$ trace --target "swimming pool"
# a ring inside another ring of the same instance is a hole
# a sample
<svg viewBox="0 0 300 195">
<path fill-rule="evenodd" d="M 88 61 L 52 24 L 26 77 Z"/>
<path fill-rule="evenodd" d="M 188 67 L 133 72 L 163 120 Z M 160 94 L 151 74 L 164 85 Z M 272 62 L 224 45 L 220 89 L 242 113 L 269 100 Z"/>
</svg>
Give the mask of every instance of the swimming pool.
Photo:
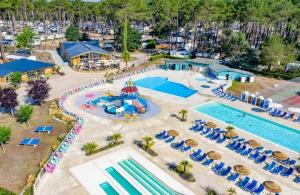
<svg viewBox="0 0 300 195">
<path fill-rule="evenodd" d="M 228 75 L 229 80 L 238 80 L 242 77 L 246 77 L 246 78 L 251 76 L 251 75 L 238 72 L 230 71 L 225 71 L 218 73 L 218 77 L 219 76 L 226 78 L 226 75 Z"/>
<path fill-rule="evenodd" d="M 103 182 L 105 183 L 100 184 L 100 186 L 104 191 L 107 195 L 119 195 L 119 193 L 107 182 Z"/>
<path fill-rule="evenodd" d="M 184 85 L 174 82 L 168 81 L 168 78 L 162 77 L 146 77 L 135 81 L 135 83 L 136 85 L 142 87 L 158 91 L 181 97 L 186 98 L 198 92 L 199 91 L 195 90 L 189 88 Z"/>
<path fill-rule="evenodd" d="M 171 189 L 155 177 L 152 173 L 147 170 L 134 160 L 130 158 L 117 163 L 121 166 L 121 167 L 139 183 L 152 194 L 162 194 L 175 195 L 176 193 Z"/>
<path fill-rule="evenodd" d="M 210 102 L 197 106 L 194 109 L 199 112 L 215 118 L 230 125 L 241 129 L 258 136 L 272 142 L 287 148 L 298 153 L 300 152 L 300 131 L 271 121 L 240 110 L 234 108 L 226 105 L 214 102 Z"/>
</svg>

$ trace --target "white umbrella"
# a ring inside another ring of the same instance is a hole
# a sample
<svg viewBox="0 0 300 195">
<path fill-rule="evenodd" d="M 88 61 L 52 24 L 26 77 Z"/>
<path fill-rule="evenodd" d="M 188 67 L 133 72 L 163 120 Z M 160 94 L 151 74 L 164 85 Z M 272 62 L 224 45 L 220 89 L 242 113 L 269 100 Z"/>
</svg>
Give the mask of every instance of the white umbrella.
<svg viewBox="0 0 300 195">
<path fill-rule="evenodd" d="M 282 108 L 284 106 L 282 104 L 274 103 L 273 104 L 272 102 L 271 107 L 276 108 Z"/>
<path fill-rule="evenodd" d="M 300 113 L 300 108 L 294 107 L 289 107 L 288 110 L 295 113 Z"/>
</svg>

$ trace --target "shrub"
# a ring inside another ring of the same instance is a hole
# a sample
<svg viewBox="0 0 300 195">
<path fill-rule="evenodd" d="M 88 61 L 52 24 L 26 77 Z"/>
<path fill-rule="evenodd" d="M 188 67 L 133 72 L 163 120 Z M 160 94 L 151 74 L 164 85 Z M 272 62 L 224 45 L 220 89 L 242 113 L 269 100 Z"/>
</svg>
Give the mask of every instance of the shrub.
<svg viewBox="0 0 300 195">
<path fill-rule="evenodd" d="M 86 153 L 87 156 L 95 154 L 99 152 L 101 152 L 109 149 L 122 144 L 124 143 L 124 141 L 120 141 L 114 144 L 112 143 L 110 143 L 107 145 L 103 147 L 96 149 L 93 151 L 89 153 Z"/>
<path fill-rule="evenodd" d="M 87 155 L 88 154 L 93 153 L 98 147 L 98 145 L 94 142 L 88 142 L 90 143 L 86 143 L 83 147 L 83 149 Z"/>
<path fill-rule="evenodd" d="M 1 187 L 0 188 L 0 195 L 17 195 L 15 193 Z"/>
<path fill-rule="evenodd" d="M 56 113 L 55 112 L 54 117 L 61 120 L 63 118 L 63 114 L 61 113 Z"/>
<path fill-rule="evenodd" d="M 20 106 L 20 107 L 18 111 L 18 121 L 21 123 L 28 123 L 32 115 L 33 111 L 33 106 L 29 105 L 24 105 Z"/>
<path fill-rule="evenodd" d="M 165 54 L 155 54 L 157 55 L 152 55 L 149 60 L 152 61 L 154 61 L 165 57 Z"/>
</svg>

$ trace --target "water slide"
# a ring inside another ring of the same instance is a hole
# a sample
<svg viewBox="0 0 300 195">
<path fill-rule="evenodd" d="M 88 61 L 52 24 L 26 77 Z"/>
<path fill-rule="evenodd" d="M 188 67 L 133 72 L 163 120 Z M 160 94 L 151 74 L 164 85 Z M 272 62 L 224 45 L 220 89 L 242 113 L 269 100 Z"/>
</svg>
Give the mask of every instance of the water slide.
<svg viewBox="0 0 300 195">
<path fill-rule="evenodd" d="M 138 111 L 142 113 L 146 112 L 145 111 L 145 106 L 137 99 L 136 99 L 132 101 L 132 105 L 137 108 Z"/>
<path fill-rule="evenodd" d="M 126 102 L 123 106 L 119 107 L 115 106 L 116 105 L 111 105 L 111 104 L 106 107 L 107 111 L 112 114 L 116 114 L 124 112 L 129 105 L 130 104 L 126 104 Z"/>
</svg>

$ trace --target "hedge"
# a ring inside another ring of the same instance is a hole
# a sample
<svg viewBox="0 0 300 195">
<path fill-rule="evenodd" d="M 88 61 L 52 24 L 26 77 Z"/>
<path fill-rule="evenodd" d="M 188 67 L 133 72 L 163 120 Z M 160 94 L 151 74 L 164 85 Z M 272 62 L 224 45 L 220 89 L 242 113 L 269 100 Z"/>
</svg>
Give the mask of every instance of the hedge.
<svg viewBox="0 0 300 195">
<path fill-rule="evenodd" d="M 86 152 L 86 156 L 88 156 L 101 152 L 112 148 L 116 146 L 120 145 L 124 143 L 124 141 L 120 141 L 115 144 L 109 144 L 103 147 L 97 149 L 91 152 L 87 153 Z"/>
<path fill-rule="evenodd" d="M 0 188 L 0 195 L 17 195 L 15 193 L 1 187 Z"/>
</svg>

